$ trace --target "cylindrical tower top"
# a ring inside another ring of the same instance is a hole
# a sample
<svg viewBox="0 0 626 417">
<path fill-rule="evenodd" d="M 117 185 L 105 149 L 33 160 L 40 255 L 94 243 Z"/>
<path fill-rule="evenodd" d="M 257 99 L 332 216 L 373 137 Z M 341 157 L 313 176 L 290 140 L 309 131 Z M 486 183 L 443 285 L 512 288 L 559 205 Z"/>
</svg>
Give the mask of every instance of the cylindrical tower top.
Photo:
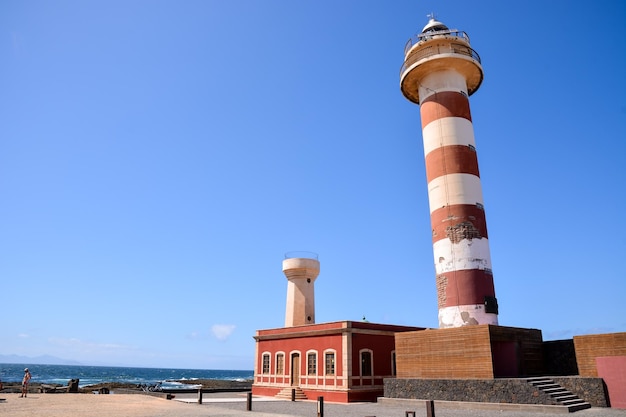
<svg viewBox="0 0 626 417">
<path fill-rule="evenodd" d="M 449 28 L 441 22 L 431 18 L 420 33 L 408 41 L 405 47 L 405 59 L 400 71 L 400 84 L 403 95 L 409 100 L 420 105 L 420 98 L 419 89 L 425 77 L 435 72 L 446 70 L 452 70 L 458 72 L 466 81 L 468 95 L 473 94 L 479 87 L 483 79 L 483 72 L 479 55 L 470 46 L 469 36 L 465 32 Z"/>
<path fill-rule="evenodd" d="M 283 260 L 282 265 L 283 272 L 288 280 L 303 278 L 315 280 L 319 274 L 320 270 L 320 263 L 317 259 L 307 258 L 288 258 Z"/>
</svg>

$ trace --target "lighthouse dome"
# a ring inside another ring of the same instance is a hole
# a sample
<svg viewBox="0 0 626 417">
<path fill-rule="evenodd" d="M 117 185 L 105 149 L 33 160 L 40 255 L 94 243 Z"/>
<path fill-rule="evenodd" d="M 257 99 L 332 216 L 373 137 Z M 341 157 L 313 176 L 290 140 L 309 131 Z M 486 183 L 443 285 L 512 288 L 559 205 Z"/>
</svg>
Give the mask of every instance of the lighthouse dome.
<svg viewBox="0 0 626 417">
<path fill-rule="evenodd" d="M 433 18 L 432 17 L 423 29 L 422 32 L 423 33 L 441 31 L 445 30 L 449 30 L 448 27 L 441 22 Z"/>
</svg>

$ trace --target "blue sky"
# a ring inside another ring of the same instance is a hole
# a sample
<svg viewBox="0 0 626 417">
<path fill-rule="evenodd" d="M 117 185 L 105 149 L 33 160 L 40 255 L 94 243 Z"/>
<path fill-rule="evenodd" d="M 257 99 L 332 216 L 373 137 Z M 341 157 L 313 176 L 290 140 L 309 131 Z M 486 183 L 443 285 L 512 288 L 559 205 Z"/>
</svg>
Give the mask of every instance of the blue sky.
<svg viewBox="0 0 626 417">
<path fill-rule="evenodd" d="M 486 79 L 471 101 L 501 325 L 542 329 L 545 341 L 581 334 L 626 331 L 625 297 L 626 222 L 622 221 L 626 198 L 626 5 L 621 2 L 521 2 L 407 1 L 114 1 L 3 1 L 0 5 L 0 298 L 0 354 L 51 355 L 90 364 L 221 369 L 253 369 L 254 330 L 283 326 L 287 282 L 280 268 L 285 251 L 317 251 L 322 270 L 316 284 L 316 322 L 367 319 L 372 322 L 437 327 L 437 304 L 419 109 L 399 93 L 399 74 L 405 41 L 423 28 L 431 11 L 449 27 L 465 30 L 482 59 Z"/>
</svg>

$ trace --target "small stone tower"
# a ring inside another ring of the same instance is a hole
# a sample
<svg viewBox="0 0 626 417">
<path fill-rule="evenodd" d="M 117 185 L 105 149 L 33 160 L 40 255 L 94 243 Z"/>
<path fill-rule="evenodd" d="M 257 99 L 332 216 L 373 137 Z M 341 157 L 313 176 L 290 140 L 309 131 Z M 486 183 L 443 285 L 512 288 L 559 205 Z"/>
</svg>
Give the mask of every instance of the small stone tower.
<svg viewBox="0 0 626 417">
<path fill-rule="evenodd" d="M 483 71 L 479 55 L 470 47 L 469 38 L 465 32 L 449 28 L 433 16 L 420 33 L 406 43 L 404 63 L 400 72 L 400 85 L 403 95 L 410 101 L 419 105 L 420 109 L 429 201 L 439 314 L 439 327 L 443 328 L 482 324 L 498 324 L 498 308 L 494 287 L 485 213 L 473 127 L 468 97 L 477 91 L 483 80 Z"/>
<path fill-rule="evenodd" d="M 291 252 L 286 254 L 282 264 L 283 272 L 288 280 L 286 308 L 285 323 L 285 327 L 291 327 L 311 324 L 315 324 L 314 283 L 320 271 L 320 265 L 317 254 L 306 252 Z"/>
</svg>

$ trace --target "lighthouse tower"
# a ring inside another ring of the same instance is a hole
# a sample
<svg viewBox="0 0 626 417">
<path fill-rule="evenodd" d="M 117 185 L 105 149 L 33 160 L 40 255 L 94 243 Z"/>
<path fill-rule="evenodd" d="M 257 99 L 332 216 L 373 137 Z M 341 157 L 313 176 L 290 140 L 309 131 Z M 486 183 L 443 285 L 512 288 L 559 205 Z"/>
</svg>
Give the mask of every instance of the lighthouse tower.
<svg viewBox="0 0 626 417">
<path fill-rule="evenodd" d="M 314 283 L 320 271 L 320 264 L 316 254 L 308 252 L 292 252 L 287 254 L 282 264 L 283 272 L 288 280 L 286 308 L 285 323 L 285 327 L 292 327 L 316 323 L 315 321 Z"/>
<path fill-rule="evenodd" d="M 408 100 L 419 105 L 420 110 L 428 189 L 439 314 L 439 328 L 445 328 L 481 324 L 497 324 L 498 307 L 494 287 L 484 207 L 473 128 L 468 97 L 478 89 L 483 79 L 483 72 L 479 56 L 470 46 L 469 38 L 465 32 L 449 28 L 433 17 L 416 37 L 409 40 L 405 48 L 405 60 L 400 72 L 401 91 Z"/>
</svg>

